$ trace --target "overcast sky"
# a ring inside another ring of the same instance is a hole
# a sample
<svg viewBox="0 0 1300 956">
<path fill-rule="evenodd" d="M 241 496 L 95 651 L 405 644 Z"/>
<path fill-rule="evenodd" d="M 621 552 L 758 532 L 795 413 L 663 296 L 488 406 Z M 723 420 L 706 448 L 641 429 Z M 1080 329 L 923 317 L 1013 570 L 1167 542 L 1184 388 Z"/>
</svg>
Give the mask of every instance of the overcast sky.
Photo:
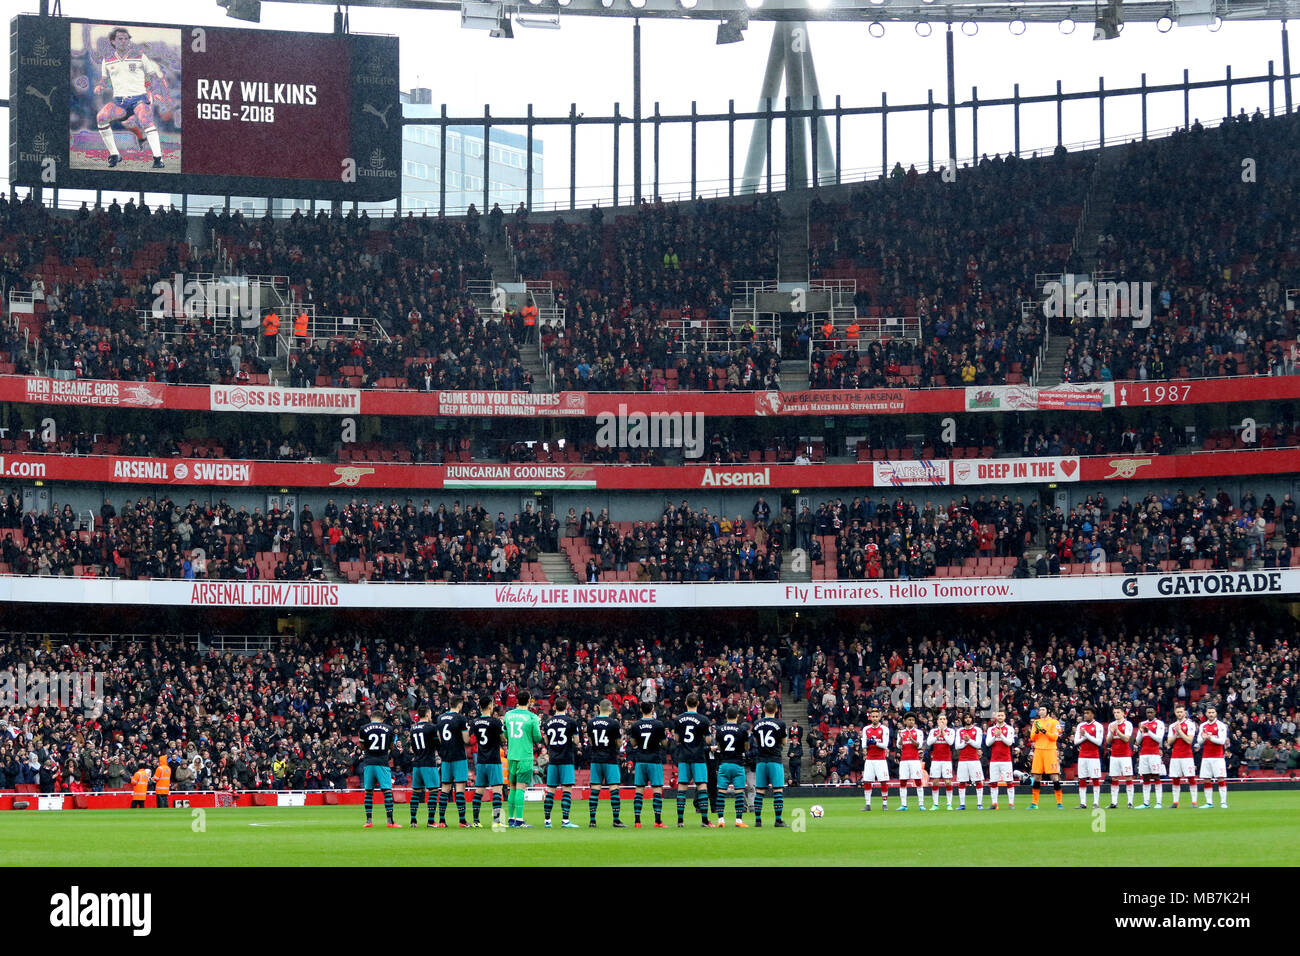
<svg viewBox="0 0 1300 956">
<path fill-rule="evenodd" d="M 537 115 L 566 115 L 572 102 L 586 115 L 609 115 L 617 101 L 624 116 L 632 113 L 632 21 L 566 17 L 559 31 L 516 28 L 512 41 L 459 27 L 459 14 L 352 8 L 351 31 L 394 34 L 401 38 L 401 87 L 430 86 L 434 104 L 446 103 L 451 115 L 481 115 L 485 102 L 496 115 L 523 115 L 530 100 Z M 1235 77 L 1265 74 L 1270 58 L 1281 73 L 1281 32 L 1279 23 L 1227 23 L 1216 33 L 1205 27 L 1178 28 L 1160 35 L 1154 25 L 1130 24 L 1116 41 L 1092 42 L 1090 23 L 1081 23 L 1072 36 L 1062 36 L 1055 25 L 1030 25 L 1022 36 L 1012 36 L 1004 24 L 984 24 L 975 37 L 955 34 L 956 83 L 959 100 L 969 99 L 974 85 L 982 99 L 1010 96 L 1017 81 L 1023 96 L 1052 92 L 1060 78 L 1066 91 L 1096 89 L 1100 76 L 1108 89 L 1137 86 L 1144 71 L 1150 84 L 1179 82 L 1186 67 L 1194 80 L 1221 79 L 1230 65 Z M 742 43 L 715 46 L 716 23 L 647 21 L 642 30 L 642 95 L 644 112 L 688 113 L 694 100 L 701 112 L 725 110 L 731 98 L 739 109 L 754 110 L 774 26 L 755 22 Z M 929 38 L 918 37 L 911 24 L 888 25 L 883 39 L 869 37 L 865 25 L 811 24 L 808 32 L 823 98 L 841 97 L 844 106 L 879 105 L 882 90 L 892 104 L 924 102 L 929 89 L 941 100 L 946 89 L 943 27 L 937 24 Z M 253 26 L 228 19 L 213 0 L 63 0 L 64 16 L 240 27 Z M 613 176 L 610 133 L 584 129 L 579 132 L 579 202 L 607 192 Z M 689 130 L 684 126 L 663 128 L 660 152 L 660 192 L 671 195 L 689 189 Z M 880 165 L 880 119 L 866 118 L 844 124 L 843 163 L 859 175 Z M 266 2 L 262 6 L 262 28 L 322 32 L 331 31 L 333 7 Z M 727 145 L 725 124 L 699 128 L 698 190 L 726 187 Z M 888 161 L 925 163 L 928 150 L 924 114 L 890 119 Z M 568 128 L 538 132 L 546 147 L 545 201 L 568 201 Z M 1022 109 L 1021 149 L 1050 148 L 1056 143 L 1055 109 L 1049 105 Z M 979 111 L 980 152 L 1006 152 L 1012 145 L 1011 109 Z M 1106 104 L 1106 139 L 1139 134 L 1142 125 L 1137 97 Z M 1096 101 L 1065 106 L 1065 142 L 1095 140 L 1098 134 Z M 1182 94 L 1149 97 L 1147 122 L 1153 130 L 1182 123 Z M 1192 93 L 1192 114 L 1204 120 L 1220 118 L 1227 107 L 1221 90 Z M 1266 84 L 1234 89 L 1232 107 L 1268 107 Z M 629 196 L 632 177 L 631 134 L 626 127 L 622 133 L 621 196 Z M 36 13 L 37 0 L 0 0 L 5 22 L 16 13 Z M 648 194 L 653 173 L 651 129 L 644 131 L 643 178 Z M 971 154 L 969 111 L 959 116 L 958 156 Z M 737 125 L 737 177 L 743 164 L 748 130 Z M 946 153 L 946 121 L 936 117 L 936 156 Z M 8 70 L 0 71 L 0 89 L 8 96 Z M 0 130 L 7 158 L 8 122 Z"/>
</svg>

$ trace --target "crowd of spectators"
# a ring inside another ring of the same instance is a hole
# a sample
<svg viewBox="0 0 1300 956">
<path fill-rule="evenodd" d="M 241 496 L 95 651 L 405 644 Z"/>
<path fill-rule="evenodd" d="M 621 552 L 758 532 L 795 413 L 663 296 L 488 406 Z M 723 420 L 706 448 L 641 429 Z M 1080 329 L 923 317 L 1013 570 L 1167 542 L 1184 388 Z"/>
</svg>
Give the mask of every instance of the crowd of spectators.
<svg viewBox="0 0 1300 956">
<path fill-rule="evenodd" d="M 1138 716 L 1150 705 L 1166 721 L 1179 702 L 1193 711 L 1213 704 L 1230 725 L 1229 774 L 1260 770 L 1294 774 L 1296 767 L 1298 634 L 1294 620 L 1264 616 L 1248 624 L 1226 610 L 1206 612 L 1190 622 L 1160 609 L 1120 618 L 1099 612 L 1070 617 L 1001 609 L 985 623 L 874 617 L 803 622 L 794 633 L 759 635 L 749 619 L 712 622 L 706 632 L 664 624 L 471 625 L 454 619 L 439 621 L 437 637 L 420 630 L 371 638 L 355 631 L 268 638 L 263 648 L 245 653 L 223 651 L 218 639 L 119 639 L 8 634 L 0 639 L 0 669 L 103 673 L 101 705 L 37 708 L 0 706 L 0 791 L 33 785 L 46 792 L 123 790 L 133 770 L 167 755 L 173 766 L 173 789 L 340 789 L 353 783 L 361 753 L 356 733 L 373 708 L 404 729 L 424 703 L 440 710 L 453 696 L 491 695 L 496 707 L 511 708 L 526 689 L 544 714 L 561 695 L 582 725 L 605 698 L 625 720 L 635 719 L 641 699 L 655 702 L 662 717 L 679 713 L 688 692 L 700 695 L 702 713 L 716 721 L 729 703 L 753 721 L 764 701 L 782 691 L 808 703 L 808 727 L 790 724 L 793 780 L 806 747 L 811 783 L 849 783 L 861 770 L 860 731 L 871 707 L 881 708 L 891 723 L 912 711 L 926 730 L 937 712 L 976 709 L 983 724 L 995 704 L 1019 732 L 1018 762 L 1023 756 L 1027 725 L 1044 705 L 1067 726 L 1060 745 L 1067 772 L 1077 757 L 1070 732 L 1087 704 L 1107 721 L 1115 704 Z M 936 702 L 908 683 L 917 668 L 950 676 Z M 392 754 L 396 785 L 407 784 L 412 756 L 403 739 Z M 954 679 L 984 674 L 984 685 Z"/>
<path fill-rule="evenodd" d="M 1034 419 L 1009 420 L 1001 427 L 987 416 L 960 423 L 954 443 L 943 441 L 944 430 L 921 422 L 873 421 L 861 429 L 865 434 L 827 446 L 824 437 L 806 438 L 747 430 L 737 433 L 718 431 L 702 439 L 702 455 L 693 460 L 677 449 L 601 447 L 593 438 L 595 429 L 584 423 L 566 423 L 569 437 L 547 441 L 477 438 L 469 431 L 422 428 L 418 420 L 400 420 L 383 428 L 385 438 L 345 443 L 315 428 L 301 428 L 286 435 L 277 427 L 244 426 L 223 436 L 187 437 L 193 427 L 151 427 L 149 432 L 106 433 L 70 430 L 49 435 L 41 429 L 0 429 L 0 452 L 82 456 L 112 455 L 166 458 L 317 462 L 374 462 L 434 464 L 453 462 L 534 462 L 651 465 L 700 464 L 719 465 L 819 463 L 842 456 L 855 461 L 926 459 L 1172 454 L 1208 450 L 1297 447 L 1300 435 L 1289 415 L 1272 424 L 1258 422 L 1254 441 L 1247 445 L 1239 428 L 1211 428 L 1202 435 L 1194 426 L 1148 416 L 1127 421 L 1105 417 L 1078 423 L 1059 421 L 1041 425 Z"/>
<path fill-rule="evenodd" d="M 183 431 L 160 430 L 119 434 L 78 431 L 59 432 L 49 441 L 42 429 L 18 430 L 16 438 L 0 438 L 0 451 L 81 456 L 101 455 L 232 460 L 318 462 L 395 462 L 425 464 L 475 460 L 473 439 L 465 433 L 432 430 L 430 435 L 418 435 L 414 421 L 405 438 L 388 442 L 374 441 L 343 443 L 335 439 L 324 440 L 316 429 L 302 429 L 292 434 L 282 434 L 278 428 L 261 428 L 242 422 L 239 430 L 224 437 L 188 438 Z"/>
<path fill-rule="evenodd" d="M 1027 380 L 1033 374 L 1045 327 L 1034 287 L 1035 275 L 1061 270 L 1086 192 L 1089 157 L 1062 154 L 1043 159 L 983 158 L 977 167 L 957 171 L 955 181 L 945 182 L 941 172 L 920 175 L 914 170 L 854 189 L 846 203 L 827 204 L 815 199 L 810 221 L 827 224 L 812 231 L 810 258 L 813 277 L 835 278 L 852 273 L 858 281 L 857 307 L 860 315 L 920 317 L 921 339 L 911 343 L 898 337 L 866 344 L 837 332 L 832 337 L 813 330 L 812 387 L 874 387 L 912 383 L 920 386 L 1002 384 L 1012 372 Z"/>
<path fill-rule="evenodd" d="M 326 637 L 272 638 L 266 651 L 247 656 L 207 650 L 174 639 L 108 643 L 85 638 L 47 649 L 41 640 L 15 635 L 0 639 L 0 668 L 104 672 L 102 713 L 55 709 L 9 710 L 0 702 L 0 791 L 32 783 L 47 791 L 122 789 L 141 759 L 152 767 L 162 753 L 190 772 L 173 778 L 173 789 L 340 789 L 356 774 L 361 751 L 355 736 L 370 709 L 378 708 L 404 729 L 419 705 L 444 708 L 452 695 L 492 695 L 502 709 L 514 707 L 518 692 L 526 689 L 545 712 L 560 695 L 570 700 L 570 712 L 583 723 L 607 697 L 626 720 L 639 716 L 638 701 L 653 700 L 668 712 L 680 712 L 686 693 L 700 694 L 702 711 L 716 721 L 727 704 L 736 704 L 747 719 L 757 719 L 763 702 L 780 691 L 780 645 L 756 640 L 744 627 L 721 625 L 701 634 L 579 626 L 524 632 L 512 627 L 470 627 L 443 621 L 436 639 L 415 636 L 376 638 L 349 631 Z M 412 758 L 403 739 L 392 753 L 397 786 L 408 784 Z"/>
<path fill-rule="evenodd" d="M 941 568 L 960 567 L 977 557 L 1013 559 L 1006 563 L 1020 566 L 1035 539 L 1041 520 L 1037 496 L 1032 496 L 1027 506 L 1019 496 L 1013 503 L 1008 496 L 971 502 L 969 495 L 936 505 L 927 500 L 919 508 L 916 502 L 899 497 L 891 503 L 883 494 L 877 503 L 869 494 L 846 503 L 842 498 L 822 502 L 815 511 L 805 506 L 794 519 L 795 540 L 808 550 L 814 568 L 825 567 L 825 577 L 836 579 L 907 579 L 935 577 Z M 1006 574 L 989 570 L 986 574 Z"/>
<path fill-rule="evenodd" d="M 1295 622 L 1247 624 L 1225 611 L 1192 622 L 1167 615 L 1131 620 L 1028 614 L 1006 629 L 959 623 L 931 629 L 871 622 L 834 640 L 818 640 L 788 663 L 793 682 L 808 701 L 811 781 L 839 783 L 854 779 L 861 772 L 860 730 L 873 706 L 896 719 L 915 710 L 923 727 L 931 725 L 924 689 L 909 684 L 915 669 L 952 676 L 939 693 L 945 709 L 984 711 L 976 722 L 985 723 L 995 702 L 1019 730 L 1016 760 L 1025 754 L 1027 725 L 1042 704 L 1067 725 L 1059 744 L 1064 767 L 1078 759 L 1071 731 L 1089 704 L 1100 721 L 1111 721 L 1113 705 L 1124 706 L 1131 720 L 1144 717 L 1148 706 L 1167 722 L 1176 703 L 1187 705 L 1194 715 L 1202 707 L 1213 704 L 1230 725 L 1229 774 L 1236 777 L 1242 768 L 1294 774 L 1300 767 L 1300 740 L 1297 736 L 1297 671 L 1300 661 Z"/>
<path fill-rule="evenodd" d="M 794 543 L 808 552 L 816 573 L 822 567 L 831 579 L 910 579 L 934 577 L 958 568 L 985 576 L 1046 577 L 1097 569 L 1108 573 L 1287 568 L 1293 564 L 1300 541 L 1300 521 L 1289 493 L 1279 504 L 1270 494 L 1260 500 L 1249 489 L 1235 505 L 1222 488 L 1212 495 L 1202 488 L 1190 494 L 1183 490 L 1151 492 L 1134 503 L 1126 496 L 1113 505 L 1104 494 L 1090 495 L 1067 511 L 1058 506 L 1044 512 L 1038 500 L 981 495 L 935 503 L 881 496 L 878 502 L 870 496 L 821 502 L 815 510 L 805 507 L 793 520 Z"/>
<path fill-rule="evenodd" d="M 518 318 L 480 315 L 466 296 L 467 282 L 489 273 L 478 223 L 463 218 L 294 215 L 285 221 L 209 211 L 203 224 L 221 246 L 189 245 L 182 213 L 126 204 L 56 216 L 33 200 L 0 201 L 0 279 L 6 288 L 40 290 L 46 308 L 38 333 L 54 370 L 83 377 L 198 383 L 234 382 L 268 375 L 267 346 L 256 329 L 227 334 L 136 315 L 153 304 L 153 284 L 179 273 L 216 272 L 287 276 L 296 297 L 323 315 L 369 317 L 384 329 L 384 340 L 325 339 L 292 356 L 291 384 L 416 388 L 531 389 L 518 347 L 528 330 Z M 810 260 L 813 277 L 855 276 L 860 316 L 919 316 L 920 341 L 854 339 L 837 330 L 831 343 L 807 326 L 798 341 L 813 342 L 810 384 L 826 388 L 992 384 L 1030 379 L 1042 344 L 1045 321 L 1034 276 L 1056 272 L 1068 254 L 1095 156 L 1059 152 L 1048 158 L 985 157 L 947 183 L 942 174 L 905 171 L 853 190 L 842 203 L 812 202 Z M 1152 282 L 1154 320 L 1148 329 L 1106 316 L 1054 320 L 1070 340 L 1062 371 L 1067 381 L 1284 373 L 1295 368 L 1294 329 L 1280 277 L 1295 265 L 1293 226 L 1277 212 L 1295 199 L 1289 170 L 1300 128 L 1295 117 L 1242 116 L 1209 131 L 1196 126 L 1165 139 L 1125 147 L 1111 170 L 1116 199 L 1099 250 L 1099 268 L 1122 282 Z M 598 209 L 581 222 L 516 223 L 512 237 L 521 274 L 555 282 L 566 321 L 539 330 L 557 387 L 594 390 L 767 389 L 780 386 L 778 345 L 763 332 L 729 326 L 735 282 L 774 275 L 780 223 L 775 200 L 646 204 L 606 225 Z M 1226 179 L 1203 203 L 1204 169 Z M 1257 162 L 1256 181 L 1243 182 L 1236 156 Z"/>
<path fill-rule="evenodd" d="M 731 282 L 774 277 L 781 219 L 775 198 L 759 198 L 739 203 L 699 201 L 668 205 L 660 201 L 617 215 L 612 225 L 604 223 L 604 214 L 596 207 L 586 216 L 587 222 L 568 223 L 560 216 L 546 223 L 526 222 L 517 224 L 511 237 L 521 273 L 539 278 L 549 273 L 571 287 L 615 303 L 626 301 L 655 308 L 711 309 L 728 298 Z"/>
<path fill-rule="evenodd" d="M 1151 282 L 1153 319 L 1148 329 L 1134 329 L 1132 321 L 1075 316 L 1069 323 L 1070 345 L 1063 370 L 1069 382 L 1292 373 L 1296 325 L 1287 304 L 1285 282 L 1297 263 L 1297 226 L 1284 212 L 1296 204 L 1295 153 L 1300 141 L 1300 119 L 1294 113 L 1267 120 L 1258 110 L 1252 118 L 1243 112 L 1210 130 L 1196 124 L 1165 139 L 1127 147 L 1109 176 L 1114 188 L 1114 204 L 1098 253 L 1098 266 L 1121 282 Z M 1244 174 L 1242 157 L 1250 157 L 1255 175 Z"/>
<path fill-rule="evenodd" d="M 965 495 L 946 503 L 867 494 L 793 509 L 758 498 L 748 515 L 710 514 L 709 509 L 668 503 L 658 521 L 614 520 L 607 508 L 557 515 L 529 504 L 511 516 L 475 504 L 352 500 L 340 506 L 331 497 L 317 516 L 308 502 L 295 513 L 194 500 L 183 506 L 169 497 L 126 499 L 120 512 L 108 499 L 97 516 L 65 505 L 25 512 L 17 489 L 0 500 L 0 574 L 143 578 L 320 580 L 335 572 L 350 581 L 489 582 L 544 580 L 536 566 L 542 553 L 564 552 L 580 581 L 706 582 L 780 580 L 785 550 L 804 549 L 817 579 L 912 579 L 957 574 L 1024 578 L 1096 571 L 1131 574 L 1181 570 L 1220 570 L 1291 567 L 1300 551 L 1300 518 L 1291 495 L 1258 497 L 1248 489 L 1235 504 L 1222 488 L 1212 495 L 1204 487 L 1192 493 L 1167 489 L 1112 503 L 1100 492 L 1069 508 L 1041 509 L 1038 497 Z"/>
<path fill-rule="evenodd" d="M 125 499 L 121 511 L 108 498 L 97 517 L 89 513 L 76 514 L 69 504 L 26 513 L 16 490 L 0 501 L 0 573 L 98 577 L 245 580 L 324 580 L 327 566 L 353 581 L 518 581 L 525 563 L 535 563 L 542 549 L 557 551 L 560 527 L 553 515 L 534 511 L 530 503 L 509 521 L 502 512 L 494 518 L 479 503 L 469 506 L 406 502 L 352 499 L 341 506 L 329 498 L 318 518 L 307 503 L 295 514 L 280 508 L 233 508 L 226 500 L 179 503 L 169 497 Z"/>
<path fill-rule="evenodd" d="M 557 390 L 615 391 L 732 390 L 780 390 L 780 356 L 777 343 L 767 334 L 746 326 L 720 336 L 703 334 L 646 306 L 624 299 L 621 304 L 606 297 L 559 297 L 567 311 L 564 328 L 548 326 L 541 330 L 541 346 L 549 361 Z M 728 307 L 716 301 L 710 311 L 715 317 L 699 321 L 725 324 Z"/>
<path fill-rule="evenodd" d="M 1165 570 L 1217 570 L 1290 567 L 1293 548 L 1300 546 L 1300 526 L 1294 501 L 1288 493 L 1279 505 L 1269 493 L 1261 501 L 1248 489 L 1236 505 L 1222 488 L 1212 495 L 1202 488 L 1193 493 L 1164 491 L 1148 494 L 1135 504 L 1126 496 L 1111 508 L 1104 495 L 1091 496 L 1065 514 L 1058 507 L 1044 519 L 1046 551 L 1035 572 L 1053 574 L 1066 565 L 1106 563 L 1127 574 Z"/>
<path fill-rule="evenodd" d="M 782 550 L 793 542 L 792 516 L 786 507 L 777 515 L 762 496 L 754 503 L 749 520 L 737 513 L 734 520 L 723 514 L 711 515 L 707 508 L 694 508 L 684 499 L 679 506 L 669 503 L 657 522 L 636 521 L 614 522 L 604 508 L 597 517 L 588 507 L 580 515 L 572 507 L 564 520 L 564 548 L 581 580 L 592 583 L 611 578 L 649 582 L 765 581 L 779 580 L 783 561 Z"/>
</svg>

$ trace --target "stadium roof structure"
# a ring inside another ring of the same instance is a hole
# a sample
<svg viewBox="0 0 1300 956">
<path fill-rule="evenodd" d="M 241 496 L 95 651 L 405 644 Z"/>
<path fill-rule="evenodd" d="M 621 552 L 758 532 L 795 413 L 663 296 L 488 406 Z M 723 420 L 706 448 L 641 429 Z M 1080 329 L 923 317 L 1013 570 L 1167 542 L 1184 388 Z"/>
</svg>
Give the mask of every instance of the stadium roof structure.
<svg viewBox="0 0 1300 956">
<path fill-rule="evenodd" d="M 1115 7 L 1120 22 L 1168 22 L 1172 25 L 1212 25 L 1220 20 L 1289 20 L 1300 11 L 1300 0 L 1116 0 L 1112 2 L 1061 2 L 1057 0 L 937 0 L 929 3 L 912 0 L 726 0 L 540 0 L 509 0 L 501 4 L 508 14 L 663 19 L 724 20 L 743 15 L 751 21 L 919 22 L 960 24 L 967 22 L 1080 22 L 1097 18 L 1106 8 Z M 342 6 L 452 11 L 462 10 L 462 0 L 347 0 Z M 268 0 L 268 2 L 336 5 L 336 0 Z"/>
<path fill-rule="evenodd" d="M 1300 8 L 1299 0 L 1058 0 L 773 0 L 346 0 L 267 0 L 276 3 L 335 4 L 335 31 L 348 32 L 346 8 L 363 7 L 460 12 L 463 27 L 490 31 L 491 37 L 514 37 L 512 25 L 557 29 L 568 16 L 613 17 L 633 20 L 634 153 L 635 201 L 641 201 L 641 106 L 640 19 L 717 21 L 718 45 L 743 41 L 745 29 L 756 20 L 776 23 L 757 102 L 771 107 L 784 85 L 790 107 L 801 111 L 818 102 L 820 92 L 808 38 L 792 44 L 793 30 L 815 21 L 867 23 L 870 35 L 882 38 L 887 23 L 913 23 L 918 33 L 946 23 L 949 156 L 956 162 L 955 74 L 953 40 L 954 26 L 969 36 L 978 33 L 980 23 L 1006 23 L 1012 34 L 1022 34 L 1029 22 L 1056 23 L 1063 33 L 1073 33 L 1080 22 L 1094 22 L 1093 40 L 1115 39 L 1128 21 L 1155 23 L 1162 33 L 1179 26 L 1219 29 L 1226 20 L 1281 21 L 1284 75 L 1290 76 L 1288 21 Z M 791 121 L 789 150 L 792 179 L 804 183 L 810 165 L 820 178 L 830 168 L 829 134 L 824 116 Z M 742 183 L 743 190 L 757 189 L 770 122 L 760 118 L 752 127 Z M 247 0 L 247 18 L 256 19 L 261 7 Z M 236 0 L 218 0 L 233 16 Z M 1291 108 L 1290 87 L 1287 83 L 1287 110 Z"/>
</svg>

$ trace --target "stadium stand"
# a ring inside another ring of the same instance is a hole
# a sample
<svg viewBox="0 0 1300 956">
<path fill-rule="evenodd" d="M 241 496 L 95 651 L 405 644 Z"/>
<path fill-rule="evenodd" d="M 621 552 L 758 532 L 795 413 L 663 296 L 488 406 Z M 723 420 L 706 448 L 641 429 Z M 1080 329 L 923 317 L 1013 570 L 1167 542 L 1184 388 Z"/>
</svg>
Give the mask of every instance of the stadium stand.
<svg viewBox="0 0 1300 956">
<path fill-rule="evenodd" d="M 967 623 L 876 620 L 861 627 L 827 620 L 815 635 L 757 635 L 746 621 L 713 621 L 700 633 L 657 625 L 538 625 L 525 642 L 518 629 L 442 622 L 437 639 L 418 634 L 373 640 L 347 628 L 330 634 L 269 639 L 249 653 L 203 649 L 181 639 L 83 638 L 52 644 L 44 635 L 0 634 L 0 667 L 102 671 L 112 677 L 102 714 L 53 709 L 0 710 L 0 792 L 122 790 L 131 758 L 164 752 L 191 770 L 175 789 L 337 789 L 353 784 L 359 750 L 355 735 L 364 706 L 378 706 L 402 724 L 429 693 L 436 704 L 454 694 L 490 691 L 508 708 L 518 690 L 530 690 L 544 715 L 557 696 L 569 697 L 575 717 L 584 721 L 604 696 L 627 718 L 644 697 L 675 713 L 689 691 L 701 694 L 703 712 L 715 720 L 728 701 L 754 719 L 763 700 L 786 689 L 792 701 L 808 700 L 809 724 L 804 730 L 814 782 L 853 782 L 861 766 L 857 732 L 869 706 L 889 706 L 905 659 L 939 670 L 973 668 L 1000 673 L 999 695 L 1011 721 L 1023 730 L 1041 701 L 1072 722 L 1085 702 L 1099 707 L 1119 700 L 1132 712 L 1149 704 L 1166 716 L 1175 702 L 1225 707 L 1232 728 L 1231 775 L 1298 774 L 1295 669 L 1300 662 L 1295 621 L 1247 626 L 1225 611 L 1180 622 L 1163 614 L 1139 615 L 1116 632 L 1099 619 L 1013 615 L 1003 635 Z M 409 755 L 398 750 L 394 762 L 399 787 L 410 768 Z M 1068 774 L 1075 755 L 1067 742 L 1062 751 Z M 1247 685 L 1256 688 L 1253 701 L 1240 696 Z M 945 709 L 970 702 L 944 698 Z"/>
<path fill-rule="evenodd" d="M 286 275 L 296 298 L 323 313 L 371 317 L 387 340 L 321 339 L 294 355 L 290 384 L 424 389 L 530 389 L 534 384 L 519 351 L 526 330 L 518 316 L 483 315 L 468 298 L 466 283 L 487 273 L 483 245 L 464 220 L 408 216 L 381 222 L 356 214 L 247 221 L 238 214 L 208 215 L 207 230 L 221 242 L 220 252 L 187 244 L 181 214 L 117 206 L 57 216 L 32 201 L 0 202 L 0 275 L 10 289 L 44 289 L 23 327 L 43 348 L 36 370 L 86 377 L 201 383 L 269 380 L 257 335 L 177 334 L 165 321 L 145 329 L 135 312 L 150 306 L 152 283 L 181 271 Z M 810 386 L 837 387 L 1012 384 L 1033 381 L 1045 339 L 1038 278 L 1062 271 L 1095 154 L 1061 154 L 1043 158 L 982 160 L 951 183 L 913 172 L 855 188 L 844 198 L 814 203 L 809 227 L 813 278 L 854 280 L 862 321 L 893 315 L 919 316 L 920 337 L 854 338 L 842 322 L 827 336 L 804 323 L 796 351 L 811 344 Z M 1128 147 L 1111 174 L 1119 193 L 1097 272 L 1155 284 L 1154 322 L 1148 330 L 1110 319 L 1057 320 L 1052 335 L 1068 337 L 1062 368 L 1042 370 L 1070 381 L 1290 373 L 1295 367 L 1295 326 L 1277 277 L 1293 265 L 1288 228 L 1274 213 L 1288 198 L 1277 177 L 1260 186 L 1231 181 L 1208 207 L 1196 200 L 1200 171 L 1242 151 L 1284 167 L 1298 138 L 1295 116 L 1232 122 Z M 773 274 L 774 204 L 767 199 L 746 205 L 721 202 L 646 206 L 607 225 L 527 222 L 512 237 L 525 275 L 549 277 L 567 314 L 563 326 L 543 324 L 540 343 L 558 388 L 637 391 L 771 389 L 779 385 L 779 344 L 769 332 L 742 328 L 720 341 L 710 330 L 727 319 L 734 283 Z M 8 363 L 19 369 L 15 330 L 7 330 Z M 1215 241 L 1186 251 L 1194 231 Z"/>
</svg>

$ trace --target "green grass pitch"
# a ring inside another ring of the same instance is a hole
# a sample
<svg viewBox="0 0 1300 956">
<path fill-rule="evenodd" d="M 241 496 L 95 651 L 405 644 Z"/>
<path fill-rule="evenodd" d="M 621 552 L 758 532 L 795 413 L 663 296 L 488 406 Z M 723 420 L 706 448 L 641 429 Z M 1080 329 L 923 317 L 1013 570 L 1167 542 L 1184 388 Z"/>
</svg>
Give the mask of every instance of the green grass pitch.
<svg viewBox="0 0 1300 956">
<path fill-rule="evenodd" d="M 1015 811 L 976 811 L 971 797 L 967 811 L 897 812 L 894 799 L 888 812 L 861 813 L 861 799 L 829 797 L 820 800 L 827 813 L 819 820 L 806 815 L 814 800 L 792 800 L 786 803 L 787 830 L 772 829 L 769 801 L 763 830 L 703 829 L 693 808 L 688 806 L 686 829 L 676 829 L 676 800 L 665 799 L 665 830 L 612 830 L 608 803 L 601 802 L 598 829 L 587 829 L 587 803 L 575 801 L 573 818 L 580 830 L 542 829 L 542 805 L 530 802 L 526 815 L 534 830 L 456 830 L 454 807 L 449 808 L 450 829 L 436 830 L 420 829 L 385 830 L 381 805 L 376 808 L 377 828 L 364 831 L 362 807 L 252 808 L 189 810 L 14 812 L 0 814 L 0 866 L 155 866 L 159 864 L 218 866 L 371 866 L 760 865 L 777 866 L 892 865 L 1275 866 L 1300 864 L 1300 842 L 1295 839 L 1300 790 L 1232 794 L 1229 809 L 1115 810 L 1098 817 L 1076 809 L 1078 799 L 1068 793 L 1065 810 L 1057 810 L 1048 792 L 1041 809 L 1030 812 L 1028 795 L 1019 797 Z M 404 825 L 410 820 L 408 806 L 399 803 L 395 818 Z M 624 801 L 624 820 L 632 822 L 631 803 Z"/>
</svg>

